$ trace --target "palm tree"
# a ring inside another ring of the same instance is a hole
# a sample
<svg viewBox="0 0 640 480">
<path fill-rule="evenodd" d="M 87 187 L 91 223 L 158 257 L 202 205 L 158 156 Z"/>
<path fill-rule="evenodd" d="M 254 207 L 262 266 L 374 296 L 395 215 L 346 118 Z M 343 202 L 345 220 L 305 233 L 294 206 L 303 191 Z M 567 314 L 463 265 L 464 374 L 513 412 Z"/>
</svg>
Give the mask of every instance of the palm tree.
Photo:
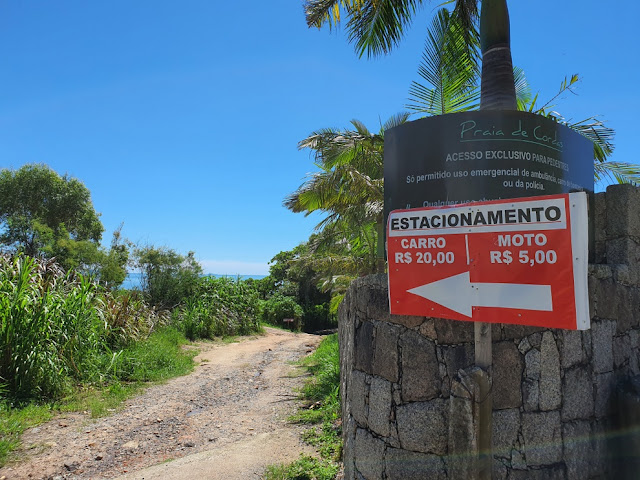
<svg viewBox="0 0 640 480">
<path fill-rule="evenodd" d="M 306 0 L 304 4 L 307 24 L 319 28 L 326 23 L 330 27 L 341 22 L 341 11 L 344 10 L 348 18 L 347 29 L 349 33 L 349 41 L 356 43 L 356 51 L 362 56 L 365 52 L 369 56 L 389 53 L 392 48 L 397 45 L 410 25 L 419 6 L 423 4 L 423 0 Z M 508 10 L 506 0 L 484 0 L 481 5 L 480 20 L 480 51 L 482 60 L 481 109 L 492 110 L 498 109 L 515 110 L 517 106 L 513 76 L 513 70 L 510 45 L 510 28 Z M 478 14 L 478 0 L 450 0 L 446 3 L 455 3 L 454 13 L 456 17 L 466 44 L 472 51 L 476 35 L 475 25 Z"/>
<path fill-rule="evenodd" d="M 309 175 L 307 180 L 294 192 L 285 198 L 283 205 L 294 212 L 303 212 L 307 215 L 318 211 L 328 214 L 315 228 L 321 234 L 314 243 L 316 249 L 322 248 L 327 254 L 329 245 L 333 245 L 334 253 L 339 253 L 343 258 L 357 256 L 361 261 L 350 264 L 358 266 L 347 269 L 353 273 L 362 274 L 384 271 L 383 218 L 383 157 L 384 131 L 406 122 L 410 114 L 402 113 L 391 117 L 385 122 L 377 133 L 373 133 L 359 120 L 351 120 L 352 129 L 335 129 L 329 128 L 316 131 L 298 144 L 300 149 L 308 148 L 312 151 L 319 171 Z M 375 262 L 368 261 L 366 252 L 378 252 Z M 330 259 L 335 265 L 337 256 Z"/>
<path fill-rule="evenodd" d="M 345 12 L 348 19 L 347 26 L 349 42 L 355 42 L 356 51 L 361 55 L 374 56 L 388 53 L 399 43 L 424 0 L 305 0 L 304 4 L 307 26 L 320 28 L 327 23 L 330 28 L 341 22 L 341 11 Z M 509 18 L 506 0 L 483 0 L 481 5 L 480 20 L 480 50 L 482 57 L 482 76 L 481 109 L 493 110 L 497 109 L 516 110 L 516 98 L 513 84 Z M 478 0 L 449 0 L 445 3 L 455 3 L 453 11 L 459 22 L 467 44 L 472 46 L 476 30 L 476 20 L 478 16 Z"/>
<path fill-rule="evenodd" d="M 449 76 L 458 73 L 461 83 L 469 74 L 468 67 L 462 65 L 468 60 L 477 66 L 477 59 L 481 56 L 481 109 L 518 109 L 553 117 L 587 137 L 594 143 L 595 179 L 640 184 L 640 171 L 632 164 L 606 160 L 614 148 L 611 143 L 613 132 L 594 116 L 578 122 L 567 121 L 556 113 L 549 111 L 548 104 L 534 109 L 536 97 L 528 104 L 522 102 L 517 75 L 514 84 L 510 45 L 509 19 L 506 0 L 484 0 L 481 7 L 479 35 L 477 30 L 478 9 L 477 0 L 449 0 L 454 6 L 453 14 L 447 21 L 452 25 L 455 19 L 458 39 L 446 47 L 458 52 L 455 56 L 443 54 L 456 61 L 450 64 Z M 325 24 L 332 28 L 342 22 L 343 13 L 347 20 L 348 41 L 353 42 L 359 55 L 376 56 L 389 53 L 401 40 L 418 10 L 425 2 L 421 0 L 305 0 L 304 7 L 308 26 L 320 28 Z M 440 105 L 438 110 L 425 110 L 431 115 L 464 111 L 470 103 L 478 100 L 467 92 L 463 92 L 461 98 L 450 97 L 449 105 Z M 568 81 L 563 82 L 562 92 L 578 80 L 574 74 Z M 411 94 L 415 97 L 419 87 L 414 84 Z M 434 52 L 425 52 L 430 58 Z M 437 82 L 429 81 L 432 85 L 437 86 Z M 476 51 L 479 42 L 481 52 Z"/>
<path fill-rule="evenodd" d="M 421 61 L 418 69 L 419 81 L 413 81 L 409 93 L 408 109 L 416 113 L 431 116 L 475 110 L 480 109 L 480 90 L 479 43 L 477 34 L 474 29 L 468 41 L 459 19 L 443 8 L 436 15 L 429 29 Z M 614 131 L 608 127 L 595 115 L 579 121 L 568 121 L 556 111 L 554 102 L 566 92 L 570 91 L 580 79 L 577 73 L 565 78 L 561 83 L 557 93 L 542 105 L 538 104 L 539 94 L 533 95 L 522 69 L 514 67 L 512 75 L 515 88 L 517 109 L 552 118 L 588 138 L 594 144 L 594 173 L 596 181 L 611 181 L 640 185 L 640 170 L 637 165 L 623 162 L 612 162 L 607 159 L 613 151 L 613 143 Z"/>
</svg>

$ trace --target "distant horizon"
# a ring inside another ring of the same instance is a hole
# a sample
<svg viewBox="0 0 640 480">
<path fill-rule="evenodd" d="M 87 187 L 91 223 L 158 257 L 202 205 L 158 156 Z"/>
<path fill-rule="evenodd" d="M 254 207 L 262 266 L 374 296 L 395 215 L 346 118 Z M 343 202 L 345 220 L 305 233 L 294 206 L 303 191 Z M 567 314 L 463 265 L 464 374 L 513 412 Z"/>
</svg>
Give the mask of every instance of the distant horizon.
<svg viewBox="0 0 640 480">
<path fill-rule="evenodd" d="M 202 274 L 202 276 L 212 276 L 221 277 L 234 276 L 232 277 L 238 276 L 242 277 L 263 278 L 269 275 L 267 274 L 242 274 L 236 273 L 232 274 L 226 273 L 215 273 L 207 272 Z M 134 275 L 142 275 L 143 272 L 137 271 L 127 271 L 127 276 Z"/>
<path fill-rule="evenodd" d="M 124 281 L 120 286 L 120 288 L 129 290 L 141 287 L 141 280 L 142 272 L 136 271 L 129 271 Z M 243 274 L 223 274 L 207 273 L 203 273 L 202 276 L 209 276 L 218 278 L 227 277 L 235 278 L 240 277 L 240 279 L 245 280 L 250 278 L 258 280 L 266 277 L 268 275 L 255 274 L 251 275 Z"/>
</svg>

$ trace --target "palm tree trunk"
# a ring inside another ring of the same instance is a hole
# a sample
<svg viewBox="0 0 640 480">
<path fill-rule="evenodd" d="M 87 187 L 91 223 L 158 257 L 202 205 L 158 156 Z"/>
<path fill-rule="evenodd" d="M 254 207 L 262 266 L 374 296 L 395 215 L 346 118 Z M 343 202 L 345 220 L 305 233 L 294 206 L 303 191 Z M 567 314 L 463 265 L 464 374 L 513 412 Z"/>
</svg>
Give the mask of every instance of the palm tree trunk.
<svg viewBox="0 0 640 480">
<path fill-rule="evenodd" d="M 483 0 L 481 8 L 480 25 L 481 50 L 482 56 L 481 99 L 480 110 L 516 110 L 517 108 L 511 51 L 510 46 L 510 30 L 508 8 L 505 0 Z"/>
</svg>

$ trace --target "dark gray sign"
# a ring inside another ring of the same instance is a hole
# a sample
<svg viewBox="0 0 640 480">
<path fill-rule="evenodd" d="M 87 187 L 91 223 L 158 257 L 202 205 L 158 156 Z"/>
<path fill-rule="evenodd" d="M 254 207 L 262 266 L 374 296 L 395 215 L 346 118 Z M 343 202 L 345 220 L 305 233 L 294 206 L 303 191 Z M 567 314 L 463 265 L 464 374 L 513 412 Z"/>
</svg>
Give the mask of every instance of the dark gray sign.
<svg viewBox="0 0 640 480">
<path fill-rule="evenodd" d="M 580 191 L 593 192 L 593 144 L 580 134 L 546 117 L 524 112 L 510 111 L 476 111 L 425 118 L 396 127 L 385 132 L 384 150 L 385 207 L 386 215 L 390 210 L 431 206 L 452 205 L 469 202 L 565 193 Z"/>
</svg>

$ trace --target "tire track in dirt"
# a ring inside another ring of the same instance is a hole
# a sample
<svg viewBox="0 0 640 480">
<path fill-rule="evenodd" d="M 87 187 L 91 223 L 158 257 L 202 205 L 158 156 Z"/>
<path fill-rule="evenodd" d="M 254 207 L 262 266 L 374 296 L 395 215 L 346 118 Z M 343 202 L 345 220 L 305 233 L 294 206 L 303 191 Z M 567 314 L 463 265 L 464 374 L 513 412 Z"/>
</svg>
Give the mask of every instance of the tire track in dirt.
<svg viewBox="0 0 640 480">
<path fill-rule="evenodd" d="M 108 417 L 92 420 L 80 413 L 62 416 L 23 433 L 21 455 L 27 456 L 27 460 L 0 469 L 0 477 L 5 476 L 7 480 L 24 479 L 78 480 L 119 478 L 123 480 L 176 479 L 214 479 L 235 480 L 260 479 L 266 465 L 294 460 L 302 452 L 313 453 L 313 449 L 299 440 L 302 427 L 286 423 L 288 416 L 294 412 L 297 404 L 294 392 L 303 382 L 300 372 L 292 363 L 314 350 L 322 337 L 267 328 L 264 335 L 229 344 L 204 344 L 195 360 L 200 363 L 190 375 L 173 379 L 163 385 L 155 386 L 128 401 L 124 409 Z"/>
</svg>

